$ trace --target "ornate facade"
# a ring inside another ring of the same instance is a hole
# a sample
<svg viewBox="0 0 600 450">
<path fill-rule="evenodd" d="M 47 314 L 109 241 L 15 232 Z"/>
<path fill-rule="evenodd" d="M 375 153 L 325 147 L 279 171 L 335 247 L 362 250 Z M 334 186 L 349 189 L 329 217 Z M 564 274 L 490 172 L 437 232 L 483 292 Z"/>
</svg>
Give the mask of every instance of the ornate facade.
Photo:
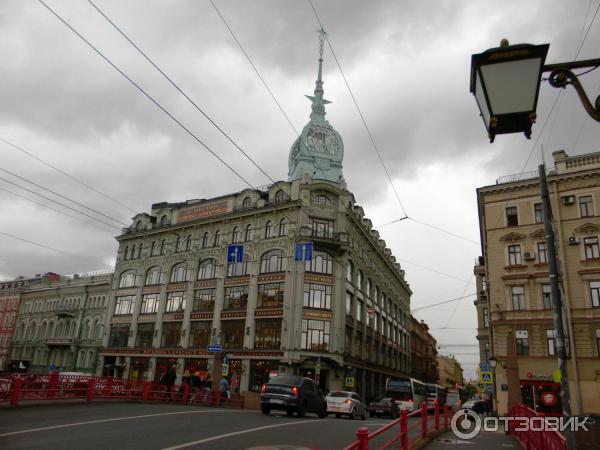
<svg viewBox="0 0 600 450">
<path fill-rule="evenodd" d="M 301 374 L 315 379 L 326 389 L 341 389 L 349 378 L 355 389 L 367 398 L 383 391 L 386 378 L 410 373 L 410 290 L 403 271 L 346 186 L 341 173 L 343 152 L 342 139 L 325 120 L 320 61 L 311 119 L 291 149 L 289 180 L 275 183 L 263 189 L 252 189 L 212 199 L 153 204 L 150 213 L 137 214 L 121 236 L 106 325 L 108 333 L 101 352 L 103 373 L 117 376 L 158 380 L 168 365 L 177 364 L 180 374 L 185 370 L 211 370 L 214 358 L 207 348 L 209 344 L 221 344 L 228 360 L 228 374 L 241 375 L 241 391 L 255 391 L 274 374 Z"/>
<path fill-rule="evenodd" d="M 481 314 L 479 328 L 482 336 L 490 336 L 493 356 L 497 359 L 495 387 L 499 414 L 506 414 L 509 392 L 520 393 L 523 401 L 542 412 L 555 413 L 560 410 L 559 395 L 560 387 L 553 376 L 558 366 L 557 360 L 547 252 L 541 206 L 539 177 L 537 172 L 499 179 L 497 185 L 478 188 L 479 218 L 485 261 L 481 266 L 488 284 L 484 293 L 489 314 L 489 331 L 483 322 L 486 317 Z M 570 157 L 561 149 L 553 153 L 555 167 L 547 174 L 559 264 L 560 283 L 569 356 L 567 364 L 573 414 L 598 413 L 600 393 L 600 246 L 600 152 Z"/>
<path fill-rule="evenodd" d="M 95 373 L 97 367 L 98 351 L 102 341 L 112 273 L 104 271 L 92 274 L 47 278 L 33 284 L 21 292 L 21 305 L 13 338 L 11 356 L 12 360 L 27 361 L 31 371 L 46 371 L 51 367 L 57 370 Z"/>
</svg>

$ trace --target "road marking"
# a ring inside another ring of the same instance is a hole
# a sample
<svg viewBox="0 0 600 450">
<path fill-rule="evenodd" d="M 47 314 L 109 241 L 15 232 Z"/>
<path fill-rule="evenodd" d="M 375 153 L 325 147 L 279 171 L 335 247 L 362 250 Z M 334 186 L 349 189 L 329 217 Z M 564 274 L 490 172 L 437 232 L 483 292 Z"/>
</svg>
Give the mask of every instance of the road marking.
<svg viewBox="0 0 600 450">
<path fill-rule="evenodd" d="M 312 420 L 295 421 L 259 427 L 223 434 L 202 439 L 162 449 L 163 450 L 176 450 L 196 445 L 210 442 L 231 437 L 268 429 L 293 425 L 298 425 L 316 422 L 323 423 L 329 421 L 333 421 L 333 419 L 327 420 L 316 419 Z"/>
<path fill-rule="evenodd" d="M 22 430 L 0 434 L 0 437 L 10 436 L 15 435 L 57 429 L 77 426 L 100 423 L 112 422 L 116 421 L 138 419 L 152 417 L 156 417 L 172 415 L 193 414 L 224 412 L 230 413 L 237 412 L 251 412 L 256 413 L 256 411 L 246 410 L 212 410 L 190 411 L 184 411 L 160 413 L 144 415 L 131 416 L 116 418 L 104 419 L 66 424 Z"/>
</svg>

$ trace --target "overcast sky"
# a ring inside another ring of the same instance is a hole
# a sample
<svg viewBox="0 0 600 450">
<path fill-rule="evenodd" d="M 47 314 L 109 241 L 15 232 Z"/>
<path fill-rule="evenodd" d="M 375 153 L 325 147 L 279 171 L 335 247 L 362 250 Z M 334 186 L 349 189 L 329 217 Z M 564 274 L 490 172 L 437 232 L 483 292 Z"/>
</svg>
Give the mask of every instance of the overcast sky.
<svg viewBox="0 0 600 450">
<path fill-rule="evenodd" d="M 381 234 L 403 266 L 413 291 L 412 308 L 474 293 L 473 265 L 480 252 L 475 188 L 494 183 L 498 177 L 521 172 L 531 151 L 526 171 L 537 169 L 543 148 L 549 162 L 551 152 L 564 148 L 570 155 L 599 151 L 600 127 L 588 117 L 571 87 L 562 93 L 543 82 L 531 141 L 520 135 L 500 136 L 490 145 L 469 86 L 470 56 L 509 39 L 511 43 L 551 43 L 547 63 L 599 57 L 600 17 L 588 29 L 600 0 L 560 1 L 380 1 L 313 1 L 409 217 L 414 218 L 380 228 Z M 137 212 L 148 212 L 152 203 L 210 197 L 242 190 L 246 185 L 189 136 L 36 0 L 0 2 L 0 60 L 0 137 L 72 175 Z M 296 135 L 208 1 L 137 1 L 95 0 L 98 5 L 274 179 L 287 179 L 288 151 Z M 0 280 L 50 271 L 65 274 L 112 267 L 118 231 L 0 180 L 0 231 L 66 252 L 60 253 L 0 234 Z M 216 4 L 298 131 L 306 124 L 311 106 L 304 96 L 313 92 L 318 60 L 317 21 L 307 0 L 214 0 Z M 253 185 L 267 185 L 268 179 L 250 163 L 144 59 L 114 29 L 88 2 L 48 0 L 48 4 Z M 350 189 L 376 226 L 404 216 L 333 58 L 326 47 L 323 74 L 328 119 L 345 141 L 344 174 Z M 121 228 L 112 218 L 128 224 L 134 213 L 0 141 L 0 167 L 104 213 L 108 218 L 47 193 L 43 194 Z M 429 324 L 444 354 L 455 354 L 472 378 L 478 361 L 473 296 L 464 300 L 414 313 Z M 582 77 L 586 89 L 597 94 L 600 84 L 600 70 Z M 0 177 L 40 193 L 39 189 L 0 170 Z M 417 220 L 447 230 L 461 239 L 420 224 Z M 13 194 L 60 209 L 66 216 Z"/>
</svg>

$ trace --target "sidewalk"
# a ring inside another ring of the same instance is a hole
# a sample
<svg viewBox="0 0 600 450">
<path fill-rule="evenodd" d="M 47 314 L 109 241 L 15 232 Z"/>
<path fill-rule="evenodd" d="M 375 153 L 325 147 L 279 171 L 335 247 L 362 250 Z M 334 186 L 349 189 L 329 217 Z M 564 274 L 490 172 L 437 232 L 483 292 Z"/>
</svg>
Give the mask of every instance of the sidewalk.
<svg viewBox="0 0 600 450">
<path fill-rule="evenodd" d="M 464 440 L 458 439 L 450 430 L 436 438 L 423 448 L 429 450 L 469 449 L 474 450 L 484 449 L 487 450 L 501 450 L 513 449 L 517 450 L 521 448 L 520 444 L 514 437 L 507 435 L 502 431 L 492 432 L 481 431 L 475 438 L 468 440 Z"/>
</svg>

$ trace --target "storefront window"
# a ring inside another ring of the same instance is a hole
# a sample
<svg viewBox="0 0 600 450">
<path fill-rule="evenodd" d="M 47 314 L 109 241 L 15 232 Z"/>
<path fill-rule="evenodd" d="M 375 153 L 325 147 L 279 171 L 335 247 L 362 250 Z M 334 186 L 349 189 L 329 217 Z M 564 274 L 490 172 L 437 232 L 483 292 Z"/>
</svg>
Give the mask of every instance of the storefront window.
<svg viewBox="0 0 600 450">
<path fill-rule="evenodd" d="M 161 338 L 161 347 L 176 347 L 179 345 L 180 341 L 182 322 L 165 322 L 163 324 Z"/>
<path fill-rule="evenodd" d="M 260 392 L 262 385 L 270 380 L 269 379 L 279 375 L 279 361 L 265 360 L 252 360 L 250 364 L 250 377 L 249 390 L 253 392 Z"/>
<path fill-rule="evenodd" d="M 139 323 L 137 328 L 136 347 L 147 348 L 152 347 L 153 338 L 154 334 L 154 323 Z"/>
</svg>

